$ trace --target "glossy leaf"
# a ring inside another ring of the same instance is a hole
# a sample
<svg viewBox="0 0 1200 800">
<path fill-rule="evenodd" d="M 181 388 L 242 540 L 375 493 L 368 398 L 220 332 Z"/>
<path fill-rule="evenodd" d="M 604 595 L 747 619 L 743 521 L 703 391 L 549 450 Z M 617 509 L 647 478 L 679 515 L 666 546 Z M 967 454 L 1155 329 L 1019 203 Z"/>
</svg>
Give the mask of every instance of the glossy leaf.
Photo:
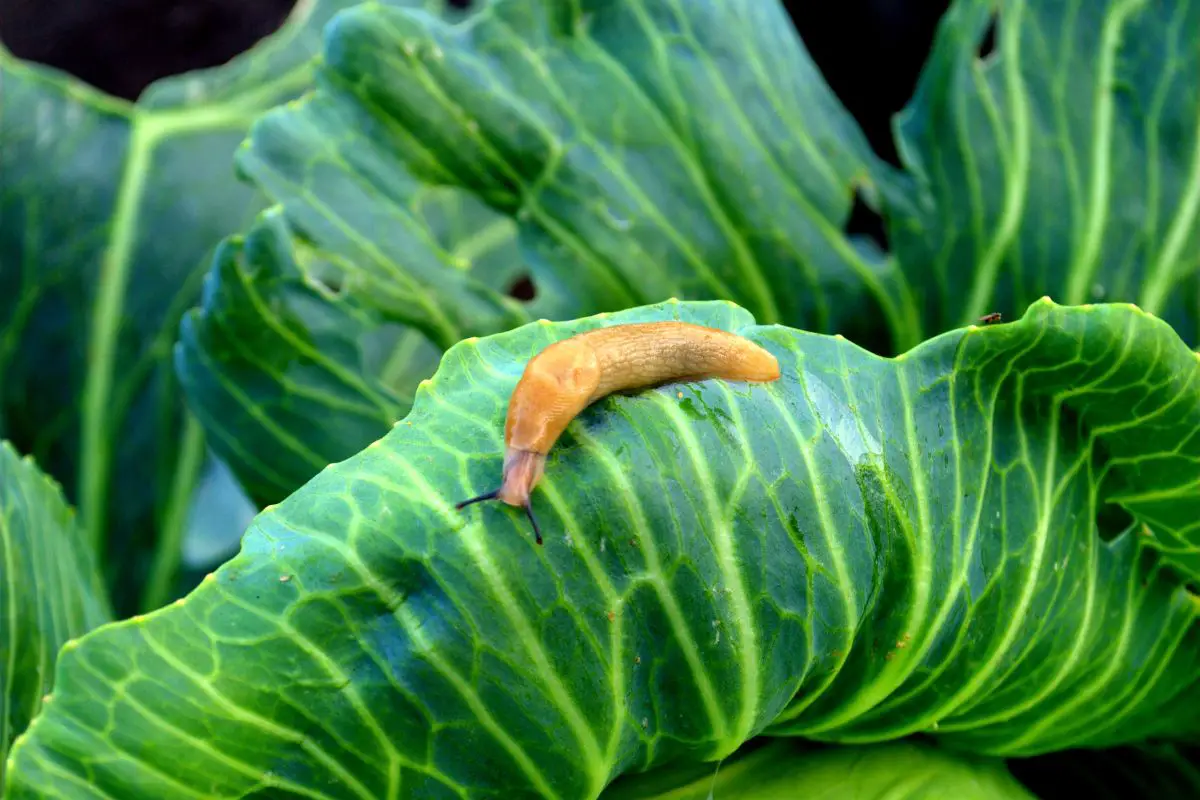
<svg viewBox="0 0 1200 800">
<path fill-rule="evenodd" d="M 409 409 L 416 384 L 432 375 L 443 350 L 412 326 L 402 324 L 382 310 L 371 293 L 346 285 L 353 280 L 323 258 L 323 252 L 294 241 L 280 208 L 269 211 L 245 237 L 232 238 L 219 249 L 200 307 L 185 318 L 177 354 L 178 372 L 191 408 L 202 421 L 214 448 L 234 470 L 244 488 L 262 505 L 282 500 L 329 463 L 347 458 L 386 432 Z M 420 187 L 411 199 L 414 208 L 424 208 L 426 235 L 441 235 L 449 253 L 455 245 L 471 253 L 471 266 L 461 272 L 496 285 L 514 279 L 521 266 L 510 231 L 488 239 L 486 224 L 507 225 L 507 221 L 481 217 L 479 207 L 462 206 L 463 194 Z"/>
<path fill-rule="evenodd" d="M 898 146 L 911 182 L 908 191 L 885 194 L 893 250 L 925 301 L 925 316 L 933 332 L 968 323 L 987 312 L 1017 314 L 1043 294 L 1065 304 L 1126 300 L 1167 319 L 1193 344 L 1200 339 L 1200 102 L 1196 86 L 1200 57 L 1194 33 L 1200 26 L 1200 1 L 1148 2 L 1141 0 L 1102 0 L 1081 5 L 1041 0 L 957 0 L 943 19 L 919 86 L 897 124 Z"/>
<path fill-rule="evenodd" d="M 321 91 L 303 102 L 273 109 L 256 123 L 238 161 L 240 168 L 278 203 L 244 236 L 229 236 L 215 258 L 201 305 L 184 319 L 176 365 L 190 407 L 202 421 L 214 447 L 252 497 L 263 505 L 283 499 L 327 464 L 348 457 L 384 433 L 409 407 L 415 385 L 431 375 L 444 349 L 467 335 L 502 331 L 533 319 L 524 304 L 508 296 L 527 273 L 517 246 L 515 224 L 466 191 L 427 185 L 409 174 L 386 127 L 361 108 L 353 87 Z M 416 7 L 451 18 L 459 16 L 443 3 L 392 0 L 391 5 Z"/>
<path fill-rule="evenodd" d="M 66 504 L 59 486 L 38 469 L 30 457 L 21 458 L 7 442 L 0 442 L 0 787 L 4 782 L 8 747 L 43 706 L 53 687 L 55 660 L 62 644 L 110 620 L 111 610 L 85 536 L 72 509 Z"/>
<path fill-rule="evenodd" d="M 822 80 L 779 5 L 746 0 L 730 3 L 554 3 L 541 0 L 497 0 L 465 25 L 393 3 L 364 4 L 339 15 L 327 29 L 320 88 L 313 99 L 265 119 L 239 162 L 248 174 L 284 203 L 296 224 L 351 265 L 365 288 L 443 347 L 464 335 L 499 331 L 504 309 L 479 305 L 490 297 L 422 253 L 409 256 L 406 241 L 421 234 L 404 213 L 407 173 L 432 184 L 462 187 L 518 224 L 522 254 L 538 289 L 538 315 L 559 319 L 677 297 L 737 299 L 767 322 L 780 321 L 822 329 L 879 329 L 879 308 L 902 342 L 919 338 L 894 266 L 864 242 L 849 242 L 843 232 L 857 189 L 869 203 L 878 163 L 857 127 Z"/>
<path fill-rule="evenodd" d="M 290 235 L 277 210 L 270 211 L 243 241 L 224 242 L 207 283 L 202 306 L 185 319 L 177 356 L 181 381 L 216 450 L 235 466 L 240 482 L 262 506 L 285 496 L 329 463 L 358 451 L 383 433 L 408 410 L 416 382 L 434 372 L 440 351 L 415 331 L 387 322 L 376 310 L 307 276 L 293 257 Z"/>
<path fill-rule="evenodd" d="M 999 756 L 1199 737 L 1200 606 L 1135 525 L 1107 541 L 1096 524 L 1102 506 L 1117 502 L 1163 535 L 1195 547 L 1199 361 L 1167 325 L 1129 306 L 1064 309 L 1045 301 L 1015 323 L 952 331 L 890 361 L 837 338 L 755 324 L 748 313 L 727 303 L 663 304 L 564 323 L 537 323 L 453 347 L 395 430 L 354 457 L 329 467 L 251 525 L 240 552 L 177 606 L 95 632 L 63 657 L 57 698 L 14 749 L 12 797 L 394 797 L 595 797 L 614 777 L 677 759 L 718 759 L 762 731 L 840 742 L 881 742 L 924 730 L 950 749 Z M 548 541 L 538 548 L 521 511 L 493 503 L 455 512 L 453 502 L 492 487 L 499 478 L 506 402 L 528 358 L 550 342 L 582 330 L 620 322 L 677 318 L 741 332 L 778 354 L 785 376 L 772 385 L 680 384 L 602 400 L 578 417 L 551 454 L 534 503 Z"/>
<path fill-rule="evenodd" d="M 163 80 L 150 87 L 136 105 L 105 96 L 56 71 L 20 61 L 0 49 L 0 314 L 1 434 L 32 455 L 64 486 L 95 546 L 103 550 L 107 577 L 122 596 L 145 575 L 139 549 L 159 537 L 177 540 L 189 493 L 205 454 L 200 426 L 184 417 L 170 357 L 180 316 L 197 298 L 207 259 L 222 237 L 245 226 L 263 206 L 263 196 L 236 178 L 232 157 L 255 115 L 310 88 L 319 30 L 335 10 L 351 4 L 350 0 L 301 2 L 282 30 L 227 66 Z"/>
<path fill-rule="evenodd" d="M 469 25 L 440 5 L 396 1 L 363 5 L 337 17 L 328 28 L 317 91 L 303 101 L 273 110 L 258 121 L 237 161 L 242 172 L 279 203 L 278 219 L 228 243 L 217 260 L 203 307 L 186 323 L 178 365 L 190 405 L 213 437 L 213 445 L 259 503 L 278 502 L 328 463 L 347 457 L 386 431 L 385 424 L 408 409 L 407 391 L 432 373 L 431 359 L 462 338 L 499 332 L 538 317 L 558 319 L 672 296 L 741 297 L 768 317 L 879 333 L 877 302 L 886 302 L 899 338 L 917 341 L 897 272 L 864 242 L 849 243 L 841 233 L 858 185 L 867 195 L 876 163 L 861 135 L 825 85 L 779 9 L 744 2 L 728 8 L 697 6 L 685 13 L 697 26 L 697 40 L 684 44 L 671 34 L 675 12 L 656 2 L 653 20 L 617 3 L 565 20 L 553 4 L 493 2 Z M 359 341 L 391 341 L 399 325 L 420 356 L 398 359 L 395 377 L 380 375 Z M 726 130 L 687 118 L 699 97 L 712 107 L 703 114 L 732 120 Z M 691 54 L 670 72 L 652 56 L 659 46 Z M 584 81 L 606 102 L 574 112 Z M 540 53 L 552 54 L 555 79 L 525 64 Z M 531 277 L 536 294 L 528 304 L 512 300 L 513 288 Z M 339 333 L 332 325 L 351 305 L 358 311 Z M 281 298 L 284 284 L 305 306 Z M 401 381 L 395 397 L 377 386 Z M 286 230 L 302 255 L 284 245 Z M 332 283 L 335 295 L 312 286 Z"/>
<path fill-rule="evenodd" d="M 651 773 L 621 779 L 601 795 L 601 800 L 780 800 L 787 798 L 846 798 L 854 800 L 929 800 L 936 797 L 957 800 L 1036 800 L 1008 771 L 1001 760 L 950 753 L 927 744 L 910 741 L 858 747 L 836 747 L 816 749 L 793 740 L 759 741 L 722 763 L 662 768 Z"/>
</svg>

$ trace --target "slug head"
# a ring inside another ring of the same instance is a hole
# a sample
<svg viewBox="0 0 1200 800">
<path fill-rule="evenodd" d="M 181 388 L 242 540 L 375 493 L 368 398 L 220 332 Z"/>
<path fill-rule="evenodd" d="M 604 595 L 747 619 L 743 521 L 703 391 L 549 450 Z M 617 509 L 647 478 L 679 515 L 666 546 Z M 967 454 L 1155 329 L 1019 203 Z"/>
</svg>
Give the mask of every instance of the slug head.
<svg viewBox="0 0 1200 800">
<path fill-rule="evenodd" d="M 515 449 L 510 447 L 506 451 L 501 484 L 498 489 L 457 503 L 455 508 L 459 510 L 470 504 L 495 499 L 512 506 L 524 509 L 534 531 L 536 544 L 542 545 L 543 541 L 538 524 L 531 508 L 531 491 L 543 474 L 546 455 L 529 451 Z"/>
</svg>

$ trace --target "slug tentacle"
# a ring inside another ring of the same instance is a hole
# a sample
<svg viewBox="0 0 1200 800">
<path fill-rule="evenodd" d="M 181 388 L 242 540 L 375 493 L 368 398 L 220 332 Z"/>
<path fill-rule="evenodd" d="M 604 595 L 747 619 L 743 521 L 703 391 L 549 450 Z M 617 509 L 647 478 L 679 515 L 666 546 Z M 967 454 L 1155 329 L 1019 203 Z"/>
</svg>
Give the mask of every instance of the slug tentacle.
<svg viewBox="0 0 1200 800">
<path fill-rule="evenodd" d="M 469 505 L 483 501 L 495 499 L 499 496 L 499 490 L 497 489 L 460 502 L 455 505 L 455 509 L 460 510 Z"/>
<path fill-rule="evenodd" d="M 457 509 L 482 500 L 498 499 L 509 505 L 525 508 L 538 544 L 543 540 L 531 507 L 531 492 L 542 476 L 547 453 L 572 420 L 588 406 L 607 395 L 676 382 L 691 382 L 714 378 L 734 381 L 771 382 L 781 377 L 778 361 L 769 351 L 743 337 L 721 330 L 683 322 L 659 322 L 618 325 L 592 330 L 551 344 L 530 360 L 510 400 L 505 427 L 506 448 L 500 488 L 457 504 Z"/>
</svg>

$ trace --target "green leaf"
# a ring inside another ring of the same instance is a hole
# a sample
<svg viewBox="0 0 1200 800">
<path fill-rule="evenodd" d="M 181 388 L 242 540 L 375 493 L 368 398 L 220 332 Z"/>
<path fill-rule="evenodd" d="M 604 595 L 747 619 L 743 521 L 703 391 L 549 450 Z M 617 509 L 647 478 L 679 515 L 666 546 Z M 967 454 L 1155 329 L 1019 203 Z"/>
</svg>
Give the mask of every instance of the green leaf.
<svg viewBox="0 0 1200 800">
<path fill-rule="evenodd" d="M 357 99 L 320 91 L 304 103 L 274 110 L 254 125 L 247 147 L 239 153 L 238 167 L 281 204 L 288 224 L 306 247 L 313 249 L 342 293 L 358 297 L 392 320 L 415 328 L 444 350 L 469 334 L 502 331 L 530 320 L 522 305 L 502 293 L 522 265 L 513 244 L 514 225 L 468 193 L 428 186 L 405 169 L 395 142 L 378 129 L 385 124 L 357 106 Z M 501 267 L 478 269 L 477 258 Z M 502 260 L 489 257 L 495 247 L 506 256 Z M 483 252 L 467 252 L 472 245 L 474 239 Z M 328 84 L 328 76 L 322 73 L 320 85 Z"/>
<path fill-rule="evenodd" d="M 754 323 L 748 313 L 728 303 L 666 303 L 565 323 L 537 323 L 452 347 L 395 430 L 354 457 L 328 467 L 280 505 L 262 511 L 243 539 L 242 550 L 178 605 L 93 632 L 63 656 L 56 699 L 13 750 L 11 797 L 28 797 L 425 797 L 595 797 L 614 777 L 675 760 L 718 760 L 761 732 L 853 743 L 883 741 L 922 731 L 959 751 L 998 756 L 1200 737 L 1194 705 L 1200 701 L 1200 605 L 1134 526 L 1106 541 L 1097 517 L 1110 502 L 1195 548 L 1200 454 L 1200 362 L 1167 325 L 1127 305 L 1064 309 L 1043 301 L 1015 323 L 951 331 L 893 360 L 876 357 L 842 339 Z M 708 381 L 604 398 L 578 417 L 552 452 L 533 502 L 548 541 L 536 547 L 520 510 L 490 503 L 455 512 L 452 503 L 494 486 L 500 475 L 505 405 L 529 357 L 551 342 L 598 325 L 679 318 L 740 332 L 778 354 L 785 376 L 772 385 Z"/>
<path fill-rule="evenodd" d="M 969 323 L 987 312 L 1017 313 L 1043 294 L 1068 305 L 1096 301 L 1131 301 L 1171 322 L 1192 343 L 1200 338 L 1200 96 L 1194 87 L 1200 61 L 1193 34 L 1200 25 L 1200 3 L 1105 0 L 1084 4 L 1014 0 L 958 0 L 943 19 L 917 91 L 897 123 L 899 150 L 912 180 L 907 191 L 884 193 L 893 250 L 924 297 L 925 318 L 933 331 Z M 979 58 L 988 30 L 994 31 L 995 52 Z"/>
<path fill-rule="evenodd" d="M 849 242 L 842 231 L 857 191 L 870 203 L 878 164 L 860 131 L 823 81 L 778 4 L 746 0 L 730 3 L 574 3 L 497 0 L 462 24 L 397 4 L 366 3 L 337 16 L 328 27 L 318 91 L 309 102 L 264 119 L 239 162 L 246 173 L 284 204 L 294 224 L 340 260 L 386 306 L 442 345 L 501 329 L 503 309 L 498 300 L 423 253 L 408 255 L 409 240 L 422 235 L 404 212 L 409 174 L 431 184 L 462 187 L 517 223 L 522 253 L 538 289 L 539 315 L 558 319 L 676 297 L 736 299 L 766 322 L 780 321 L 823 330 L 880 330 L 880 309 L 898 342 L 919 341 L 919 327 L 895 266 L 864 242 Z"/>
<path fill-rule="evenodd" d="M 713 800 L 779 800 L 783 798 L 847 798 L 853 800 L 925 800 L 929 798 L 952 798 L 956 800 L 1035 800 L 1008 772 L 1001 760 L 950 753 L 927 744 L 908 741 L 869 746 L 813 749 L 808 745 L 786 740 L 769 742 L 759 740 L 720 765 L 689 765 L 661 768 L 650 773 L 620 779 L 601 795 L 601 800 Z"/>
<path fill-rule="evenodd" d="M 388 322 L 377 310 L 354 295 L 337 293 L 308 275 L 293 256 L 290 234 L 276 210 L 271 210 L 245 238 L 226 241 L 217 254 L 200 309 L 185 317 L 177 357 L 180 379 L 193 409 L 203 423 L 214 448 L 234 469 L 243 487 L 261 506 L 282 499 L 331 462 L 347 458 L 386 432 L 409 408 L 416 383 L 433 372 L 441 352 L 417 331 Z"/>
<path fill-rule="evenodd" d="M 0 787 L 4 784 L 8 747 L 44 705 L 53 686 L 55 660 L 62 644 L 110 620 L 112 616 L 101 579 L 73 510 L 66 504 L 59 486 L 41 472 L 29 457 L 21 458 L 6 441 L 0 443 Z"/>
<path fill-rule="evenodd" d="M 201 307 L 185 317 L 177 359 L 178 372 L 191 409 L 202 420 L 213 447 L 233 469 L 252 498 L 263 505 L 283 499 L 328 464 L 348 457 L 385 433 L 408 410 L 417 384 L 432 374 L 443 351 L 416 328 L 401 323 L 381 309 L 377 293 L 347 286 L 354 280 L 324 258 L 324 251 L 294 241 L 280 209 L 271 209 L 245 237 L 232 237 L 218 252 Z M 461 270 L 465 280 L 481 280 L 497 285 L 514 280 L 521 268 L 509 222 L 487 214 L 463 192 L 417 187 L 410 199 L 414 215 L 420 214 L 425 237 L 436 236 L 447 250 L 469 253 L 470 266 Z"/>
<path fill-rule="evenodd" d="M 232 468 L 252 498 L 263 505 L 283 499 L 327 464 L 347 458 L 380 436 L 408 410 L 416 384 L 431 375 L 443 350 L 466 336 L 501 331 L 532 320 L 530 309 L 507 295 L 527 272 L 518 249 L 515 224 L 466 191 L 429 185 L 413 177 L 400 159 L 397 142 L 348 87 L 343 93 L 323 89 L 302 102 L 274 109 L 256 122 L 238 160 L 239 168 L 279 203 L 244 236 L 230 236 L 216 256 L 201 306 L 185 317 L 176 366 L 191 409 L 202 420 L 213 447 Z M 450 19 L 459 15 L 443 3 L 393 0 L 392 5 L 421 7 Z"/>
<path fill-rule="evenodd" d="M 694 8 L 686 13 L 695 29 L 694 58 L 679 76 L 665 72 L 652 47 L 643 57 L 621 44 L 626 33 L 649 45 L 680 48 L 668 10 L 649 20 L 616 5 L 572 22 L 535 3 L 528 15 L 515 3 L 492 3 L 467 25 L 440 4 L 397 1 L 360 6 L 336 17 L 329 27 L 315 94 L 262 116 L 237 158 L 240 170 L 279 204 L 278 218 L 226 243 L 202 307 L 186 323 L 178 365 L 190 406 L 203 421 L 214 447 L 260 504 L 280 501 L 325 465 L 360 450 L 406 410 L 411 389 L 432 372 L 432 359 L 460 339 L 503 331 L 537 317 L 568 318 L 671 296 L 740 297 L 769 318 L 878 333 L 876 302 L 888 303 L 901 340 L 916 342 L 916 322 L 905 319 L 899 274 L 864 242 L 848 243 L 841 234 L 857 187 L 868 193 L 877 163 L 854 125 L 823 82 L 779 10 Z M 420 356 L 394 361 L 395 376 L 380 375 L 361 341 L 389 339 L 399 325 Z M 550 53 L 565 87 L 522 65 L 539 53 Z M 685 112 L 702 100 L 729 129 L 697 124 Z M 537 295 L 524 306 L 508 297 L 515 283 L 530 276 Z M 605 102 L 573 111 L 582 81 Z M 732 45 L 722 35 L 732 26 L 750 38 Z M 754 97 L 745 118 L 734 97 Z M 736 75 L 736 85 L 725 85 L 721 71 Z M 286 230 L 303 256 L 285 246 Z M 336 296 L 318 289 L 332 282 Z M 805 104 L 820 113 L 796 113 Z"/>
<path fill-rule="evenodd" d="M 224 67 L 166 79 L 150 87 L 135 106 L 103 95 L 56 71 L 19 61 L 0 48 L 0 173 L 4 176 L 0 202 L 0 372 L 4 377 L 0 411 L 0 433 L 39 461 L 65 488 L 95 546 L 104 551 L 107 576 L 115 588 L 137 585 L 146 569 L 138 550 L 158 536 L 176 542 L 191 486 L 204 458 L 203 436 L 196 422 L 184 419 L 170 356 L 180 316 L 197 298 L 207 259 L 222 237 L 245 226 L 263 206 L 263 196 L 237 180 L 231 158 L 256 114 L 311 87 L 318 31 L 331 14 L 351 0 L 301 3 L 280 32 Z"/>
</svg>

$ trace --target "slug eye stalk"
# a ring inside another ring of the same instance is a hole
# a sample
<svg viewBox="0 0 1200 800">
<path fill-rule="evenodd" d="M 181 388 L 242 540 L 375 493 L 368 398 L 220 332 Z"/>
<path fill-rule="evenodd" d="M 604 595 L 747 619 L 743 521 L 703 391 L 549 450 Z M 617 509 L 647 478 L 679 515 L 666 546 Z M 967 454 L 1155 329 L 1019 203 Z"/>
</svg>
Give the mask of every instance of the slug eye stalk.
<svg viewBox="0 0 1200 800">
<path fill-rule="evenodd" d="M 501 490 L 499 489 L 459 502 L 455 506 L 456 510 L 460 510 L 469 505 L 498 498 Z M 543 540 L 540 529 L 532 510 L 531 503 L 526 502 L 523 507 L 534 531 L 535 536 L 535 540 L 538 545 L 543 545 Z"/>
</svg>

